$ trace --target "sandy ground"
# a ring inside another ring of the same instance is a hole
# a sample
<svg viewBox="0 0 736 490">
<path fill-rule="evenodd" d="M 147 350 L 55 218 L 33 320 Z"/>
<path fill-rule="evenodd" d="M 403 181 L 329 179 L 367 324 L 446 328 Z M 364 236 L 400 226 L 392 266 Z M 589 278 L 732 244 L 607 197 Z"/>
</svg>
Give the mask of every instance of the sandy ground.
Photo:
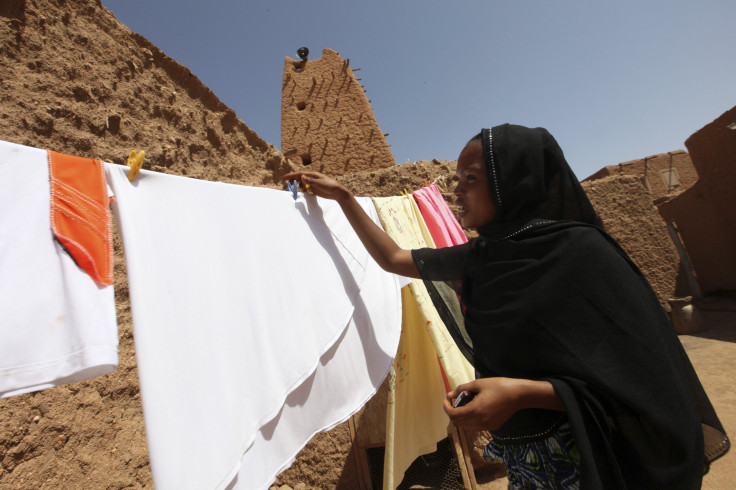
<svg viewBox="0 0 736 490">
<path fill-rule="evenodd" d="M 736 433 L 736 389 L 733 384 L 736 373 L 736 301 L 732 301 L 729 305 L 723 305 L 730 310 L 701 311 L 707 330 L 691 335 L 681 335 L 680 338 L 726 431 L 732 439 Z M 736 483 L 736 450 L 732 449 L 726 455 L 712 464 L 710 472 L 704 477 L 703 489 L 733 489 Z"/>
</svg>

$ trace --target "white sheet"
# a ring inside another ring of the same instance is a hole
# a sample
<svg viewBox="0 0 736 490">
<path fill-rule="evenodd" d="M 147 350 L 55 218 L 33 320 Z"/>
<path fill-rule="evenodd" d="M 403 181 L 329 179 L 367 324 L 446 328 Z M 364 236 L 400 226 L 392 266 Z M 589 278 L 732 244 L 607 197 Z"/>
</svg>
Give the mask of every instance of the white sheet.
<svg viewBox="0 0 736 490">
<path fill-rule="evenodd" d="M 322 357 L 315 373 L 289 395 L 280 414 L 259 430 L 253 445 L 245 454 L 238 477 L 231 487 L 237 489 L 267 489 L 278 475 L 291 464 L 298 453 L 314 434 L 331 428 L 345 421 L 362 407 L 374 394 L 388 372 L 398 345 L 402 312 L 400 298 L 401 278 L 387 274 L 373 261 L 369 261 L 366 275 L 354 315 L 343 337 Z M 367 211 L 377 221 L 373 205 Z"/>
<path fill-rule="evenodd" d="M 113 286 L 99 288 L 90 276 L 78 267 L 53 237 L 50 224 L 50 195 L 47 151 L 0 141 L 0 398 L 30 392 L 111 372 L 116 368 L 118 343 Z"/>
<path fill-rule="evenodd" d="M 400 299 L 397 288 L 386 288 L 385 280 L 364 281 L 370 258 L 335 202 L 301 195 L 296 203 L 288 192 L 208 182 L 143 171 L 132 185 L 127 180 L 125 167 L 106 164 L 107 175 L 117 199 L 116 212 L 125 250 L 144 414 L 154 481 L 158 488 L 223 488 L 240 472 L 241 461 L 262 428 L 280 412 L 288 395 L 305 383 L 340 337 L 343 343 L 351 334 L 345 331 L 356 307 L 367 303 L 359 293 L 365 287 L 387 289 L 373 307 L 399 313 L 379 342 L 368 325 L 360 337 L 363 343 L 373 338 L 381 348 L 368 358 L 357 358 L 358 364 L 370 362 L 370 383 L 356 386 L 340 416 L 329 414 L 330 425 L 347 417 L 377 389 L 389 367 L 398 341 L 400 327 Z M 278 449 L 258 442 L 259 452 Z M 323 422 L 317 422 L 307 432 L 312 435 Z M 311 411 L 309 417 L 321 417 L 320 409 Z M 294 453 L 293 447 L 283 453 L 288 460 Z M 238 484 L 250 485 L 241 477 Z M 363 322 L 370 324 L 370 313 Z M 362 204 L 372 207 L 367 198 Z"/>
</svg>

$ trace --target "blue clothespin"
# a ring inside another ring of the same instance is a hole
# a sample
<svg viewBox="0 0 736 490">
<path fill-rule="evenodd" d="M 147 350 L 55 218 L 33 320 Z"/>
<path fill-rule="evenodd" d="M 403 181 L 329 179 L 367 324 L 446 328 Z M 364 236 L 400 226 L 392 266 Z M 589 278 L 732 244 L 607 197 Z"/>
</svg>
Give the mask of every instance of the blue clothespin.
<svg viewBox="0 0 736 490">
<path fill-rule="evenodd" d="M 287 181 L 287 185 L 288 189 L 292 192 L 293 196 L 293 199 L 296 201 L 298 197 L 298 183 L 297 179 L 292 181 Z"/>
</svg>

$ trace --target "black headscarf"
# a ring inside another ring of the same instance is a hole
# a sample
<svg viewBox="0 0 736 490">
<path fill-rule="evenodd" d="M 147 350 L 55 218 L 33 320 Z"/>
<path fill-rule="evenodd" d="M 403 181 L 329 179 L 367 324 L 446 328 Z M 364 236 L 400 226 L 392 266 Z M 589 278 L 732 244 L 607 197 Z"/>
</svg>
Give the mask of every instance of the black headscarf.
<svg viewBox="0 0 736 490">
<path fill-rule="evenodd" d="M 483 153 L 496 212 L 494 221 L 479 228 L 480 237 L 463 246 L 447 249 L 414 251 L 415 261 L 435 300 L 441 297 L 430 280 L 462 279 L 461 296 L 466 309 L 464 333 L 438 301 L 438 307 L 457 342 L 470 338 L 463 347 L 482 376 L 502 376 L 550 381 L 563 401 L 581 458 L 582 488 L 699 488 L 706 464 L 728 450 L 728 439 L 670 323 L 649 283 L 616 242 L 597 226 L 598 217 L 554 138 L 544 128 L 529 128 L 508 124 L 481 131 Z M 513 436 L 516 429 L 539 418 L 535 412 L 520 411 L 502 429 L 502 434 Z M 461 277 L 451 277 L 454 269 L 462 270 Z"/>
<path fill-rule="evenodd" d="M 487 237 L 498 239 L 528 225 L 530 220 L 570 220 L 593 225 L 601 224 L 596 213 L 575 175 L 569 167 L 560 146 L 545 128 L 527 128 L 523 126 L 506 124 L 489 129 L 483 129 L 480 134 L 487 174 L 496 211 L 494 222 L 480 228 L 478 232 Z"/>
</svg>

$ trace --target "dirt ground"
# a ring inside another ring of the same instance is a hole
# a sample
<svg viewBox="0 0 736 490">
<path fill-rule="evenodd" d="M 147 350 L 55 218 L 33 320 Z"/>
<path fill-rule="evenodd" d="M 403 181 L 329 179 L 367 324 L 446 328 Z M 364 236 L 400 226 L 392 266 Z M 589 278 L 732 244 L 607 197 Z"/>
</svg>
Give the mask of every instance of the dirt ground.
<svg viewBox="0 0 736 490">
<path fill-rule="evenodd" d="M 681 335 L 680 338 L 727 433 L 733 439 L 736 434 L 736 388 L 734 381 L 736 374 L 736 298 L 719 300 L 710 310 L 700 309 L 704 331 L 689 335 Z M 712 464 L 710 472 L 704 477 L 703 488 L 723 490 L 734 488 L 736 480 L 736 450 L 732 448 L 726 455 Z"/>
</svg>

